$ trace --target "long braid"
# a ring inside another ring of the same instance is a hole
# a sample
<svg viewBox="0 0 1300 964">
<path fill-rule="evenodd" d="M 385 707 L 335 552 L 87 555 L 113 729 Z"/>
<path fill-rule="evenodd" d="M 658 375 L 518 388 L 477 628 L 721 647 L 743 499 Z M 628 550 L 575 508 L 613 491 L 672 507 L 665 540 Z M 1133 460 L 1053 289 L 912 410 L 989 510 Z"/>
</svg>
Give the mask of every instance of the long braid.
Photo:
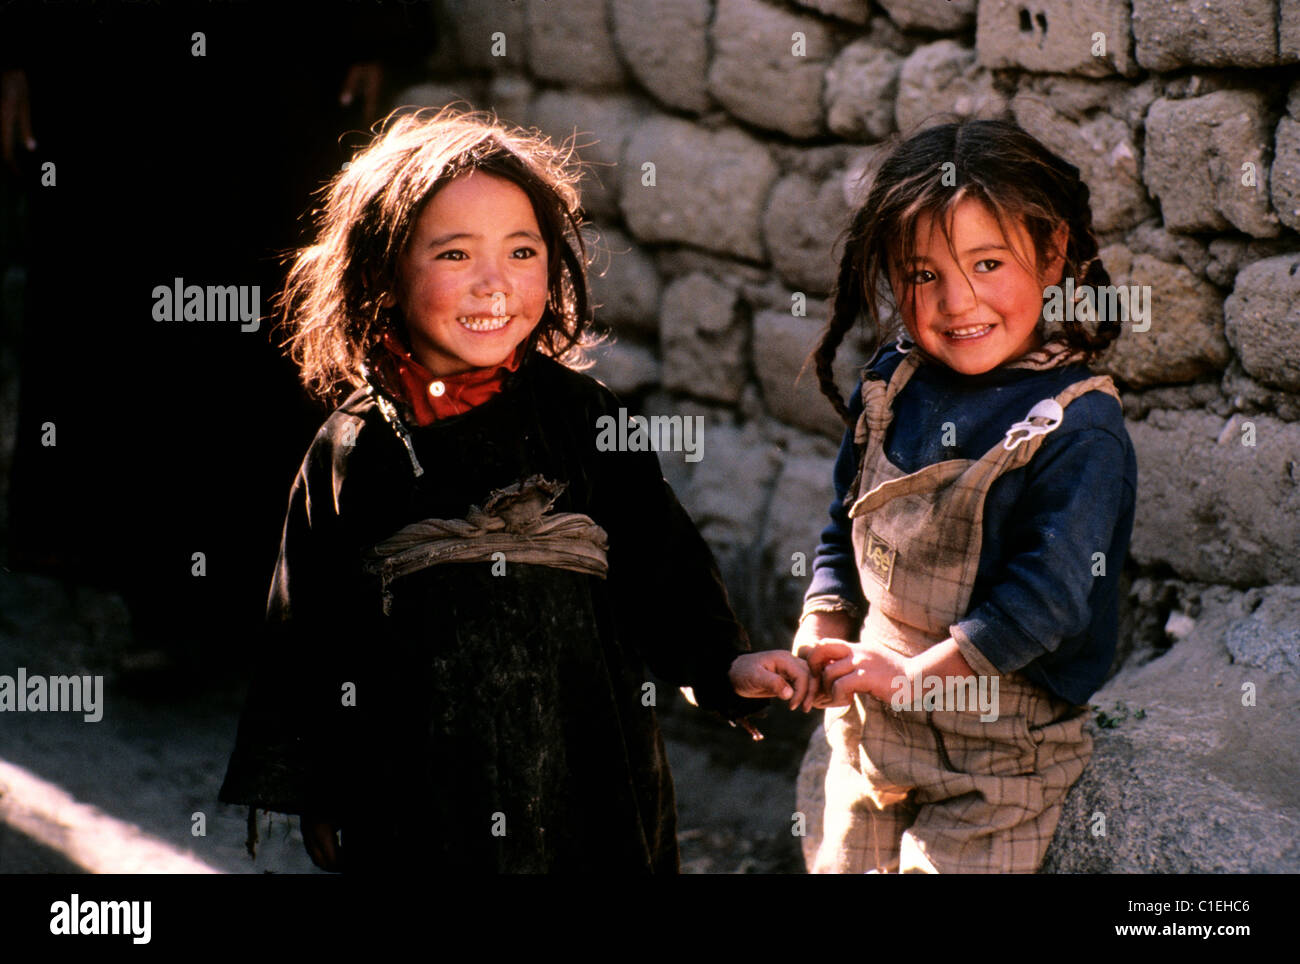
<svg viewBox="0 0 1300 964">
<path fill-rule="evenodd" d="M 1069 183 L 1066 192 L 1071 201 L 1067 220 L 1070 238 L 1067 253 L 1067 269 L 1073 271 L 1077 285 L 1088 285 L 1095 291 L 1111 282 L 1099 255 L 1099 246 L 1093 229 L 1089 187 L 1078 175 L 1077 168 L 1071 166 Z M 1118 319 L 1107 319 L 1105 323 L 1099 322 L 1095 333 L 1090 333 L 1078 319 L 1072 317 L 1063 321 L 1067 339 L 1072 346 L 1087 351 L 1092 358 L 1098 355 L 1111 345 L 1122 333 Z"/>
<path fill-rule="evenodd" d="M 841 259 L 833 298 L 831 315 L 826 329 L 813 355 L 815 370 L 821 392 L 825 395 L 846 425 L 851 423 L 848 407 L 839 392 L 834 380 L 833 363 L 837 350 L 845 335 L 857 321 L 863 306 L 861 271 L 858 260 L 861 249 L 861 239 L 866 220 L 865 209 L 857 213 L 851 226 Z"/>
</svg>

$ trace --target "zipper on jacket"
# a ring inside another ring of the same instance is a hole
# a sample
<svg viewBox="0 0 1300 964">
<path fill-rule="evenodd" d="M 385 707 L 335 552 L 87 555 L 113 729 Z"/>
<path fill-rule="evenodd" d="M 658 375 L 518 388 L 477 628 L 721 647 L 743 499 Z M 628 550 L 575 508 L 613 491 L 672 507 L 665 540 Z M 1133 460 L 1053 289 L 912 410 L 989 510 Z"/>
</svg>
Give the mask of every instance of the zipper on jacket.
<svg viewBox="0 0 1300 964">
<path fill-rule="evenodd" d="M 366 377 L 366 392 L 375 402 L 382 417 L 404 446 L 412 467 L 413 475 L 417 478 L 423 475 L 424 471 L 417 457 L 409 431 L 400 416 L 395 405 L 375 384 L 369 370 L 363 370 Z"/>
</svg>

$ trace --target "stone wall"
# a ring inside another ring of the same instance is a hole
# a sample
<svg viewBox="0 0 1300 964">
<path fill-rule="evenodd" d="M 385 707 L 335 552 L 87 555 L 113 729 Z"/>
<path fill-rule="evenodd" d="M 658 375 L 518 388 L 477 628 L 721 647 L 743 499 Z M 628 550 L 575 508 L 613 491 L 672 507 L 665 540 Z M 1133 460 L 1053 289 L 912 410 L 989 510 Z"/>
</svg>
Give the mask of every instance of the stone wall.
<svg viewBox="0 0 1300 964">
<path fill-rule="evenodd" d="M 840 232 L 861 189 L 855 180 L 882 140 L 941 115 L 1010 116 L 1081 169 L 1091 191 L 1106 266 L 1115 282 L 1152 286 L 1151 329 L 1127 332 L 1100 368 L 1118 378 L 1141 468 L 1138 516 L 1129 564 L 1118 676 L 1098 695 L 1097 764 L 1072 795 L 1048 864 L 1053 870 L 1300 870 L 1300 758 L 1293 727 L 1300 700 L 1300 617 L 1292 604 L 1300 580 L 1300 77 L 1300 2 L 1291 0 L 806 0 L 443 0 L 444 42 L 428 83 L 403 95 L 406 102 L 438 105 L 458 97 L 560 138 L 579 132 L 580 155 L 593 165 L 585 200 L 600 237 L 599 317 L 616 335 L 594 373 L 647 412 L 705 417 L 703 458 L 663 452 L 664 471 L 718 553 L 735 602 L 761 646 L 787 646 L 830 494 L 830 468 L 842 428 L 803 364 L 825 321 Z M 865 347 L 857 340 L 840 351 L 840 391 L 848 392 Z M 1229 836 L 1175 831 L 1199 820 L 1235 824 Z M 1196 794 L 1179 791 L 1207 773 Z"/>
</svg>

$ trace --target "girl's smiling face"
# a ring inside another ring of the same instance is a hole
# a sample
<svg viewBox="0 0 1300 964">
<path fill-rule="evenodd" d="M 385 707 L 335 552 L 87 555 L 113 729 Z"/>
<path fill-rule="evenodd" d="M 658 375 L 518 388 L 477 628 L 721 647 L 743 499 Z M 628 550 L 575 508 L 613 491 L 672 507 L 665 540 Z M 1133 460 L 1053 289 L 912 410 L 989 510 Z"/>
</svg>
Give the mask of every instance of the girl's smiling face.
<svg viewBox="0 0 1300 964">
<path fill-rule="evenodd" d="M 1013 237 L 1006 237 L 993 214 L 982 202 L 968 197 L 953 209 L 950 229 L 951 249 L 937 220 L 922 214 L 916 225 L 917 249 L 912 263 L 902 266 L 905 276 L 891 279 L 904 323 L 912 340 L 931 356 L 961 374 L 982 374 L 1041 346 L 1038 325 L 1041 316 L 1044 286 L 1058 281 L 1064 258 L 1058 253 L 1039 269 L 1028 232 L 1018 223 L 1009 224 Z"/>
<path fill-rule="evenodd" d="M 399 259 L 396 302 L 402 308 L 414 358 L 439 377 L 504 364 L 538 324 L 548 298 L 548 251 L 527 193 L 511 181 L 478 170 L 453 179 L 423 206 L 406 248 Z"/>
</svg>

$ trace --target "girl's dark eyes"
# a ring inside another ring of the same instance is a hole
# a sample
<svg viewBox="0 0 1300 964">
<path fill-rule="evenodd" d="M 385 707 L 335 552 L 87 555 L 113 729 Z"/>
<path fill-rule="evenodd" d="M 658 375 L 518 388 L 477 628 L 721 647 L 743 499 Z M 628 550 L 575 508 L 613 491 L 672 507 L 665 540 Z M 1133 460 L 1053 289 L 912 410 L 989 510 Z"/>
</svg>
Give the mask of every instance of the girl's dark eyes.
<svg viewBox="0 0 1300 964">
<path fill-rule="evenodd" d="M 435 258 L 457 261 L 468 259 L 468 254 L 460 249 L 451 249 L 438 254 Z M 515 248 L 510 257 L 520 260 L 525 260 L 537 256 L 537 252 L 534 248 L 528 247 Z"/>
<path fill-rule="evenodd" d="M 921 269 L 912 273 L 910 277 L 911 282 L 915 284 L 923 284 L 935 277 L 934 273 L 926 269 Z M 975 267 L 978 271 L 981 266 L 989 266 L 979 273 L 988 273 L 997 269 L 1003 263 L 996 259 L 984 259 L 975 263 Z"/>
</svg>

